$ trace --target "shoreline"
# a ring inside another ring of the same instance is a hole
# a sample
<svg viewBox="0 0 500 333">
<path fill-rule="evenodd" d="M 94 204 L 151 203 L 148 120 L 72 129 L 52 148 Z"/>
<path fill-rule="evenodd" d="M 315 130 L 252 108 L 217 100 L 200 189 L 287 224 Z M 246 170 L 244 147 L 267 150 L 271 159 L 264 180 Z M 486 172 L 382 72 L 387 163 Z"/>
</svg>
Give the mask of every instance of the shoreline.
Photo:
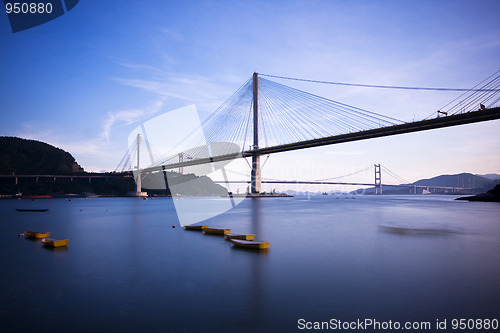
<svg viewBox="0 0 500 333">
<path fill-rule="evenodd" d="M 0 195 L 0 199 L 27 199 L 31 200 L 44 199 L 61 199 L 84 198 L 144 198 L 167 197 L 179 198 L 194 197 L 211 197 L 232 198 L 230 197 L 239 198 L 243 198 L 247 197 L 252 198 L 275 197 L 293 197 L 295 196 L 283 193 L 267 194 L 262 193 L 260 194 L 240 194 L 218 195 L 203 195 L 197 196 L 189 195 L 191 196 L 175 195 L 176 196 L 168 195 L 160 195 L 162 194 L 148 195 L 143 197 L 130 195 L 99 195 L 95 194 L 87 195 L 74 194 L 68 193 L 70 194 L 44 195 Z"/>
</svg>

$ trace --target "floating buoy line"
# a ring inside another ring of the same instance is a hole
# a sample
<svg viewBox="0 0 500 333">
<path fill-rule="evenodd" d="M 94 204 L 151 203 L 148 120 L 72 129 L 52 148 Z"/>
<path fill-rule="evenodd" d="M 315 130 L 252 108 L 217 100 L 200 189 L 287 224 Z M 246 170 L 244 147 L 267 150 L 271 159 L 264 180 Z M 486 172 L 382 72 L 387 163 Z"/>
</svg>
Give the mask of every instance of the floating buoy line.
<svg viewBox="0 0 500 333">
<path fill-rule="evenodd" d="M 260 250 L 267 250 L 270 246 L 270 242 L 259 241 L 255 241 L 255 234 L 239 234 L 231 233 L 231 229 L 227 228 L 211 228 L 207 225 L 192 225 L 183 227 L 185 230 L 196 231 L 200 231 L 206 235 L 215 235 L 224 236 L 225 239 L 230 241 L 235 246 L 249 249 Z"/>
</svg>

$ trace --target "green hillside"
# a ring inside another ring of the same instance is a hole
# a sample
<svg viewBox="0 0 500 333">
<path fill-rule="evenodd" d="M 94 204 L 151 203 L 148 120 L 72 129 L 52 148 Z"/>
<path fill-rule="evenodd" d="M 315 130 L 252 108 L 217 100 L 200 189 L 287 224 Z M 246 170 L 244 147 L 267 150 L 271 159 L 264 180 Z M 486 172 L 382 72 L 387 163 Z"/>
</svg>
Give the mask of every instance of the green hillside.
<svg viewBox="0 0 500 333">
<path fill-rule="evenodd" d="M 61 149 L 39 141 L 24 139 L 13 137 L 0 137 L 0 174 L 18 174 L 29 175 L 38 174 L 42 175 L 53 174 L 62 175 L 71 174 L 77 172 L 83 172 L 83 170 L 76 162 L 74 157 L 69 153 Z"/>
</svg>

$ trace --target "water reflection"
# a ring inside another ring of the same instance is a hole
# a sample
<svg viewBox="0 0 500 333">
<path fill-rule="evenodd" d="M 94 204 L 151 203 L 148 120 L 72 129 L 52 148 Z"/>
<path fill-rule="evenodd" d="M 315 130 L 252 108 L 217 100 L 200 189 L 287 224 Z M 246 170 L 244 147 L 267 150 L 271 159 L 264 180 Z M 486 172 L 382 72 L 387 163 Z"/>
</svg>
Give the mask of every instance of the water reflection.
<svg viewBox="0 0 500 333">
<path fill-rule="evenodd" d="M 63 253 L 68 251 L 68 247 L 65 246 L 61 247 L 52 247 L 42 246 L 45 250 L 57 253 L 58 252 Z"/>
<path fill-rule="evenodd" d="M 44 330 L 146 332 L 168 331 L 173 332 L 272 332 L 297 331 L 297 319 L 316 320 L 370 318 L 381 320 L 430 320 L 470 317 L 484 318 L 498 316 L 498 300 L 500 296 L 500 227 L 498 220 L 500 206 L 487 204 L 467 204 L 443 200 L 366 197 L 342 201 L 328 196 L 304 201 L 297 199 L 248 198 L 233 210 L 203 222 L 213 227 L 233 229 L 235 233 L 255 233 L 257 239 L 273 242 L 271 252 L 250 251 L 236 247 L 221 237 L 207 237 L 198 232 L 186 232 L 181 228 L 171 228 L 177 218 L 172 199 L 138 200 L 132 198 L 61 201 L 54 200 L 49 213 L 37 215 L 37 220 L 13 210 L 16 202 L 0 201 L 0 240 L 10 252 L 0 261 L 6 272 L 0 276 L 0 325 L 5 331 L 32 332 L 32 325 L 18 325 L 26 320 L 51 322 L 51 327 Z M 43 249 L 39 242 L 26 242 L 16 235 L 22 230 L 46 230 L 71 239 L 67 249 Z"/>
<path fill-rule="evenodd" d="M 251 232 L 252 233 L 256 235 L 256 240 L 262 240 L 262 234 L 261 236 L 262 230 L 261 226 L 262 218 L 262 199 L 264 198 L 249 198 L 250 204 L 251 224 L 250 228 Z"/>
<path fill-rule="evenodd" d="M 267 260 L 268 256 L 259 251 L 253 251 L 235 247 L 233 245 L 232 252 L 232 258 L 241 262 L 239 276 L 243 277 L 239 282 L 237 287 L 238 291 L 238 300 L 235 304 L 244 305 L 246 309 L 243 313 L 238 311 L 235 315 L 240 316 L 244 314 L 244 319 L 240 324 L 249 332 L 256 332 L 262 329 L 265 318 L 266 309 L 265 298 L 266 291 L 265 287 L 265 283 L 267 272 Z"/>
<path fill-rule="evenodd" d="M 379 225 L 380 229 L 385 232 L 390 233 L 402 235 L 447 235 L 456 233 L 456 231 L 444 229 L 430 228 L 418 228 L 396 227 Z"/>
</svg>

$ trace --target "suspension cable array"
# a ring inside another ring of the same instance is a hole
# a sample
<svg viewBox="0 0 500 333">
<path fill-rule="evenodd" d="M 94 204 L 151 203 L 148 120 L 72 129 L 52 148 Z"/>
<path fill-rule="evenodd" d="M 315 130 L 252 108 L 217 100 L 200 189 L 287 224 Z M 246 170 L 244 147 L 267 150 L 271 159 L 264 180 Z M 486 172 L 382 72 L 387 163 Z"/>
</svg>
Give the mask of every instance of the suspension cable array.
<svg viewBox="0 0 500 333">
<path fill-rule="evenodd" d="M 232 95 L 208 117 L 201 123 L 201 128 L 197 128 L 187 135 L 183 141 L 183 145 L 191 148 L 184 153 L 186 158 L 191 159 L 205 158 L 220 155 L 233 154 L 242 150 L 237 148 L 243 147 L 247 135 L 248 129 L 251 124 L 250 119 L 252 103 L 252 79 L 250 78 Z M 158 159 L 157 165 L 172 163 L 177 162 L 178 154 L 168 154 Z M 228 143 L 226 144 L 218 145 L 215 153 L 209 145 L 213 143 Z"/>
<path fill-rule="evenodd" d="M 314 80 L 308 79 L 287 77 L 283 76 L 279 76 L 268 74 L 259 74 L 262 76 L 270 77 L 289 80 L 300 81 L 314 83 L 328 84 L 332 85 L 351 86 L 357 87 L 376 88 L 392 89 L 413 90 L 439 91 L 462 91 L 469 92 L 473 91 L 488 92 L 500 92 L 500 90 L 498 87 L 468 88 L 453 88 L 431 87 L 418 87 L 400 86 L 378 85 L 366 84 L 350 83 L 346 83 L 326 81 Z"/>
<path fill-rule="evenodd" d="M 306 92 L 260 77 L 259 81 L 259 125 L 260 139 L 258 144 L 260 149 L 343 135 L 398 125 L 407 125 L 403 121 L 342 103 Z M 183 153 L 182 160 L 238 154 L 255 149 L 253 145 L 254 122 L 253 117 L 253 81 L 251 77 L 213 113 L 203 121 L 200 127 L 185 137 L 181 144 L 189 149 Z M 441 108 L 437 115 L 453 115 L 494 106 L 500 99 L 500 71 L 497 72 L 470 89 L 409 87 L 354 84 L 301 79 L 262 74 L 260 76 L 319 83 L 378 88 L 430 90 L 464 91 L 462 95 Z M 160 156 L 155 156 L 150 152 L 151 158 L 156 166 L 178 162 L 181 158 L 179 153 Z M 137 149 L 133 143 L 116 169 L 130 167 L 131 157 Z"/>
<path fill-rule="evenodd" d="M 500 92 L 500 70 L 499 70 L 459 96 L 441 108 L 438 112 L 438 117 L 440 114 L 453 115 L 485 108 L 491 108 L 500 100 L 500 96 L 498 96 Z M 433 113 L 424 119 L 428 119 L 437 113 Z"/>
<path fill-rule="evenodd" d="M 349 177 L 365 172 L 369 171 L 373 166 L 371 165 L 367 167 L 360 170 L 343 175 L 324 179 L 306 180 L 302 180 L 300 181 L 309 182 L 327 182 Z M 263 180 L 274 181 L 285 181 L 285 180 L 266 178 L 262 178 Z"/>
<path fill-rule="evenodd" d="M 118 165 L 115 169 L 114 172 L 123 172 L 127 170 L 132 170 L 132 163 L 131 161 L 133 160 L 137 153 L 137 139 L 135 139 L 133 143 L 130 146 Z"/>
<path fill-rule="evenodd" d="M 284 144 L 371 129 L 403 123 L 402 121 L 318 96 L 265 79 L 259 78 L 260 100 L 259 117 L 261 137 L 260 148 Z M 250 78 L 238 91 L 229 98 L 209 117 L 202 124 L 206 142 L 230 142 L 239 145 L 242 151 L 251 150 L 253 127 L 251 114 L 253 105 L 252 90 L 252 82 Z M 202 145 L 199 139 L 191 146 Z"/>
<path fill-rule="evenodd" d="M 412 183 L 399 176 L 395 173 L 390 170 L 386 167 L 382 165 L 382 169 L 384 172 L 385 175 L 386 173 L 392 177 L 399 181 L 403 184 L 408 184 Z"/>
</svg>

